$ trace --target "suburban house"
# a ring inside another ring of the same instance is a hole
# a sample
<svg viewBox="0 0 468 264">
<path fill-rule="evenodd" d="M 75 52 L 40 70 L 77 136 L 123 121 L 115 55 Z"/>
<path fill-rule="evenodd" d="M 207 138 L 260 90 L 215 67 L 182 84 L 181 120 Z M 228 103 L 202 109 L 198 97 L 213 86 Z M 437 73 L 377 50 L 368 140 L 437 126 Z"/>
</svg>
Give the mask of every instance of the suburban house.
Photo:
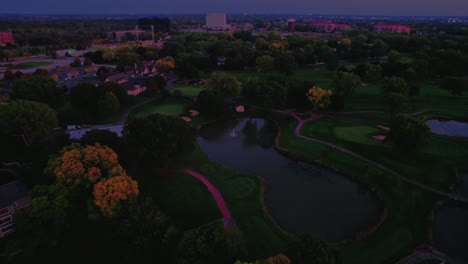
<svg viewBox="0 0 468 264">
<path fill-rule="evenodd" d="M 14 213 L 23 208 L 28 206 L 31 202 L 28 189 L 18 180 L 15 180 L 6 184 L 0 185 L 0 238 L 1 238 L 14 232 L 13 219 Z"/>
<path fill-rule="evenodd" d="M 112 75 L 107 77 L 105 80 L 105 82 L 112 82 L 118 84 L 126 83 L 128 81 L 129 77 L 126 73 L 120 73 L 118 74 Z"/>
<path fill-rule="evenodd" d="M 128 95 L 132 95 L 134 96 L 138 95 L 143 92 L 147 90 L 147 88 L 145 84 L 146 80 L 145 79 L 135 78 L 133 79 L 131 79 L 123 85 L 126 90 Z"/>
</svg>

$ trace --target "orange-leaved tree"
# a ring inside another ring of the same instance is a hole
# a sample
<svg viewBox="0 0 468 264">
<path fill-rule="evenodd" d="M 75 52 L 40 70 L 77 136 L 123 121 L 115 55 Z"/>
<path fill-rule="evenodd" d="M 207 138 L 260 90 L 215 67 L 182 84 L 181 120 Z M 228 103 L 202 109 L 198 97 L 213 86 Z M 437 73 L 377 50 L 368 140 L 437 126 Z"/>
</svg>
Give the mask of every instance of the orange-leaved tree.
<svg viewBox="0 0 468 264">
<path fill-rule="evenodd" d="M 91 190 L 94 189 L 94 203 L 101 211 L 104 215 L 112 215 L 113 210 L 117 208 L 120 200 L 129 200 L 134 197 L 138 197 L 138 189 L 137 182 L 130 178 L 122 167 L 118 162 L 118 156 L 111 148 L 97 144 L 93 146 L 82 146 L 78 144 L 73 144 L 66 147 L 61 151 L 60 156 L 50 159 L 45 172 L 50 175 L 53 175 L 59 183 L 73 190 L 81 190 L 85 193 L 91 194 Z"/>
<path fill-rule="evenodd" d="M 100 181 L 94 185 L 94 190 L 93 192 L 95 200 L 94 201 L 96 205 L 100 208 L 102 213 L 106 215 L 111 216 L 115 210 L 119 205 L 121 201 L 129 200 L 137 197 L 139 192 L 137 182 L 133 180 L 127 175 L 122 175 Z"/>
<path fill-rule="evenodd" d="M 316 86 L 310 88 L 306 95 L 309 101 L 312 103 L 314 110 L 325 109 L 330 103 L 330 98 L 332 94 L 331 90 L 324 89 L 320 87 Z"/>
</svg>

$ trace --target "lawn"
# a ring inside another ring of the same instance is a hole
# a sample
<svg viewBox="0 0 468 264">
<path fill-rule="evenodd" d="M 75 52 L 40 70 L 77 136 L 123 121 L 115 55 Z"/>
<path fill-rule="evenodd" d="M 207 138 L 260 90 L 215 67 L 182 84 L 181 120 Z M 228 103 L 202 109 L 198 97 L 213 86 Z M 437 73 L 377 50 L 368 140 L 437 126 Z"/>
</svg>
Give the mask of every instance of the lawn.
<svg viewBox="0 0 468 264">
<path fill-rule="evenodd" d="M 140 118 L 148 116 L 157 113 L 167 115 L 178 116 L 184 114 L 191 103 L 189 100 L 182 98 L 176 98 L 170 97 L 168 98 L 154 101 L 135 109 L 128 115 L 127 122 L 128 122 L 136 118 Z"/>
<path fill-rule="evenodd" d="M 416 180 L 439 189 L 446 190 L 453 180 L 449 175 L 449 171 L 464 165 L 468 156 L 468 141 L 459 139 L 452 139 L 447 137 L 431 136 L 427 145 L 418 157 L 407 158 L 401 157 L 392 151 L 390 144 L 385 144 L 377 140 L 371 139 L 371 135 L 386 134 L 386 131 L 377 128 L 374 124 L 362 121 L 333 118 L 324 118 L 306 124 L 301 132 L 304 135 L 308 135 L 334 143 L 352 150 L 362 155 L 380 163 Z"/>
<path fill-rule="evenodd" d="M 53 64 L 53 62 L 39 61 L 34 61 L 30 62 L 25 62 L 17 64 L 12 65 L 12 68 L 15 69 L 23 69 L 37 67 L 45 66 Z"/>
<path fill-rule="evenodd" d="M 181 85 L 177 85 L 171 90 L 171 94 L 173 94 L 178 90 L 180 91 L 182 96 L 193 97 L 197 97 L 201 91 L 205 90 L 204 88 L 199 86 Z"/>
<path fill-rule="evenodd" d="M 243 233 L 248 248 L 252 258 L 263 258 L 284 250 L 293 237 L 285 233 L 275 225 L 265 213 L 262 194 L 262 181 L 257 177 L 240 173 L 222 166 L 210 160 L 197 144 L 196 150 L 177 162 L 177 167 L 181 169 L 190 167 L 204 175 L 221 192 L 234 219 L 236 226 L 240 228 Z M 221 218 L 219 211 L 213 198 L 204 185 L 193 178 L 179 172 L 174 172 L 160 177 L 153 174 L 151 178 L 144 179 L 141 184 L 143 192 L 150 194 L 166 213 L 183 229 L 196 227 Z"/>
<path fill-rule="evenodd" d="M 184 229 L 194 228 L 217 219 L 222 218 L 215 201 L 210 193 L 202 183 L 191 176 L 184 173 L 175 172 L 170 174 L 162 175 L 154 175 L 151 177 L 145 177 L 140 183 L 142 193 L 151 197 L 157 202 L 158 206 L 173 219 L 176 224 Z"/>
</svg>

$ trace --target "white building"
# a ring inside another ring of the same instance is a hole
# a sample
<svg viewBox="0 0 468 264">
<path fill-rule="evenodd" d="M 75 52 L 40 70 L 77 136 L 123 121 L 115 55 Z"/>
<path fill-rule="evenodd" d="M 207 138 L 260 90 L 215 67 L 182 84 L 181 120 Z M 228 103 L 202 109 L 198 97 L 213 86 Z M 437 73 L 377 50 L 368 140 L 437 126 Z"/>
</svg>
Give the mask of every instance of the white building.
<svg viewBox="0 0 468 264">
<path fill-rule="evenodd" d="M 206 27 L 212 29 L 223 29 L 227 27 L 228 26 L 226 22 L 226 13 L 208 13 L 206 17 Z"/>
</svg>

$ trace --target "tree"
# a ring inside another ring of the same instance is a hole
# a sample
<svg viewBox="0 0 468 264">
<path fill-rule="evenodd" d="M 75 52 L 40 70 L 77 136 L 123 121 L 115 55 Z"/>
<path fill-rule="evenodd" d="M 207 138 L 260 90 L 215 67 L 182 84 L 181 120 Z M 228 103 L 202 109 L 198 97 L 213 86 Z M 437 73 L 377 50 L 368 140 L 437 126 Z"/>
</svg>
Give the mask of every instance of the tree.
<svg viewBox="0 0 468 264">
<path fill-rule="evenodd" d="M 388 55 L 388 62 L 392 64 L 401 64 L 402 62 L 401 54 L 397 51 L 393 50 L 391 50 Z"/>
<path fill-rule="evenodd" d="M 56 81 L 52 77 L 41 74 L 35 74 L 29 78 L 17 80 L 14 84 L 11 96 L 13 100 L 14 99 L 22 99 L 36 101 L 45 103 L 51 106 L 56 105 L 59 95 L 63 93 L 63 89 L 61 89 Z"/>
<path fill-rule="evenodd" d="M 275 64 L 274 66 L 275 61 L 274 58 L 268 55 L 263 55 L 265 56 L 261 56 L 256 59 L 256 68 L 258 72 L 264 73 L 269 72 L 274 70 Z"/>
<path fill-rule="evenodd" d="M 355 93 L 356 89 L 360 86 L 361 82 L 359 76 L 353 73 L 343 72 L 339 72 L 337 76 L 335 78 L 332 85 L 335 89 L 335 93 L 344 96 L 353 96 Z"/>
<path fill-rule="evenodd" d="M 164 90 L 167 84 L 167 80 L 163 77 L 161 75 L 157 75 L 154 77 L 148 78 L 146 81 L 146 83 L 147 89 L 153 93 L 155 93 L 159 91 Z"/>
<path fill-rule="evenodd" d="M 134 120 L 125 126 L 123 133 L 126 140 L 131 148 L 135 151 L 138 158 L 148 165 L 166 166 L 173 158 L 178 158 L 187 153 L 194 150 L 196 137 L 194 129 L 183 120 L 176 117 L 155 114 L 147 117 Z"/>
<path fill-rule="evenodd" d="M 51 130 L 58 126 L 57 112 L 45 104 L 37 102 L 24 100 L 15 100 L 9 104 L 0 108 L 0 130 L 7 135 L 12 136 L 20 135 L 26 145 L 30 145 L 35 140 L 51 135 Z"/>
<path fill-rule="evenodd" d="M 201 114 L 207 115 L 213 117 L 219 117 L 226 113 L 226 105 L 225 105 L 223 97 L 220 96 L 214 93 L 213 91 L 209 90 L 204 90 L 199 93 L 197 101 L 195 105 L 195 108 L 199 110 Z"/>
<path fill-rule="evenodd" d="M 73 144 L 64 148 L 61 152 L 59 156 L 51 158 L 45 170 L 45 174 L 55 177 L 57 183 L 64 187 L 73 194 L 80 195 L 84 195 L 85 198 L 93 194 L 94 200 L 94 205 L 98 207 L 102 214 L 109 217 L 114 215 L 121 207 L 123 201 L 128 201 L 138 196 L 138 184 L 128 176 L 118 161 L 118 156 L 113 150 L 108 147 L 97 144 L 93 146 L 82 146 L 78 144 Z"/>
<path fill-rule="evenodd" d="M 310 88 L 306 95 L 308 99 L 308 101 L 312 103 L 313 107 L 314 110 L 325 109 L 327 108 L 330 103 L 330 98 L 333 93 L 329 90 L 323 89 L 321 87 L 315 86 L 311 88 Z"/>
<path fill-rule="evenodd" d="M 317 264 L 339 264 L 343 263 L 342 257 L 340 253 L 336 247 L 324 241 L 314 238 L 309 235 L 306 235 L 298 242 L 292 244 L 286 254 L 290 257 L 292 263 L 303 264 L 308 264 L 312 263 Z"/>
<path fill-rule="evenodd" d="M 380 80 L 382 76 L 382 67 L 379 65 L 375 65 L 367 63 L 363 63 L 365 64 L 360 64 L 355 67 L 354 73 L 358 75 L 362 80 L 367 81 L 371 81 Z"/>
<path fill-rule="evenodd" d="M 120 176 L 116 176 L 108 179 L 105 179 L 95 184 L 93 193 L 94 197 L 94 202 L 98 208 L 100 208 L 102 213 L 107 216 L 111 216 L 115 213 L 116 209 L 120 206 L 122 201 L 127 201 L 136 197 L 137 197 L 139 192 L 137 182 L 133 180 L 127 175 Z"/>
<path fill-rule="evenodd" d="M 120 104 L 119 101 L 115 95 L 111 92 L 107 92 L 104 96 L 99 99 L 97 105 L 98 111 L 101 115 L 105 116 L 114 114 L 118 112 L 120 108 Z"/>
<path fill-rule="evenodd" d="M 177 263 L 185 264 L 200 263 L 234 263 L 236 259 L 245 257 L 246 251 L 242 235 L 238 229 L 226 230 L 220 222 L 216 222 L 202 227 L 185 232 L 184 235 L 177 248 Z"/>
<path fill-rule="evenodd" d="M 291 264 L 291 261 L 288 256 L 287 256 L 283 254 L 277 254 L 279 255 L 272 256 L 266 259 L 264 263 L 262 264 Z"/>
<path fill-rule="evenodd" d="M 88 145 L 92 146 L 98 143 L 104 146 L 107 146 L 115 150 L 119 148 L 120 142 L 120 140 L 117 134 L 117 133 L 104 129 L 94 129 L 85 133 L 83 137 L 79 140 L 82 145 Z"/>
<path fill-rule="evenodd" d="M 390 92 L 399 93 L 408 96 L 409 94 L 409 88 L 407 83 L 404 78 L 396 77 L 392 77 L 388 78 L 385 78 L 384 83 L 383 81 L 382 92 L 385 93 Z"/>
<path fill-rule="evenodd" d="M 174 69 L 176 65 L 175 66 L 175 61 L 172 57 L 168 56 L 158 60 L 156 62 L 156 68 L 158 72 L 165 72 L 170 71 Z"/>
<path fill-rule="evenodd" d="M 244 88 L 244 94 L 246 98 L 250 103 L 255 104 L 259 106 L 271 108 L 280 108 L 286 106 L 287 97 L 287 93 L 285 88 L 278 81 L 270 80 L 256 79 L 258 80 L 250 80 L 245 83 Z"/>
<path fill-rule="evenodd" d="M 468 81 L 467 79 L 459 78 L 447 77 L 449 78 L 444 78 L 440 83 L 440 88 L 446 90 L 452 94 L 453 95 L 455 95 L 462 96 L 464 92 L 468 91 Z"/>
<path fill-rule="evenodd" d="M 405 94 L 394 92 L 388 92 L 383 94 L 383 102 L 386 108 L 386 111 L 392 116 L 393 116 L 401 112 L 406 104 L 408 103 L 408 96 L 404 95 Z"/>
<path fill-rule="evenodd" d="M 330 51 L 326 57 L 325 63 L 328 70 L 332 71 L 337 69 L 339 65 L 339 57 L 337 53 L 332 51 L 331 53 Z"/>
<path fill-rule="evenodd" d="M 393 142 L 393 148 L 400 153 L 413 154 L 419 150 L 424 147 L 430 134 L 430 130 L 426 123 L 422 120 L 418 118 L 405 115 L 397 115 L 391 122 L 390 126 L 391 128 L 387 140 Z"/>
<path fill-rule="evenodd" d="M 284 52 L 280 52 L 275 58 L 275 66 L 276 70 L 283 74 L 287 76 L 293 74 L 297 66 L 294 56 Z"/>
<path fill-rule="evenodd" d="M 79 57 L 75 57 L 74 60 L 70 65 L 73 67 L 80 67 L 81 65 L 81 61 Z"/>
<path fill-rule="evenodd" d="M 213 92 L 213 93 L 222 97 L 237 96 L 239 93 L 240 87 L 240 83 L 235 77 L 228 75 L 224 73 L 213 73 L 205 85 L 206 89 Z"/>
</svg>

